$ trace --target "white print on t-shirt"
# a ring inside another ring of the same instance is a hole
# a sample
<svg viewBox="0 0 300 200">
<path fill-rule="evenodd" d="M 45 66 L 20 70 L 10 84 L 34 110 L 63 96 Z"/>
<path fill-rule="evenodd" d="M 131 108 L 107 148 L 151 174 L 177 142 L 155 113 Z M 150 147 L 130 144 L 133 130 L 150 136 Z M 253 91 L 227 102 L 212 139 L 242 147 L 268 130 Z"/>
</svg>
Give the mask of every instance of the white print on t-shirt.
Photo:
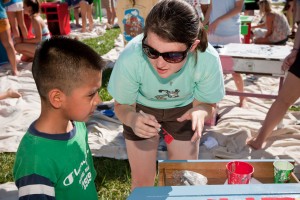
<svg viewBox="0 0 300 200">
<path fill-rule="evenodd" d="M 90 167 L 88 164 L 87 159 L 87 155 L 89 152 L 89 150 L 87 150 L 85 155 L 85 159 L 80 163 L 79 167 L 74 169 L 64 180 L 63 183 L 65 186 L 69 186 L 69 185 L 73 184 L 74 180 L 74 176 L 77 177 L 80 175 L 79 184 L 81 184 L 83 189 L 85 190 L 88 186 L 92 179 L 92 175 L 90 171 Z"/>
</svg>

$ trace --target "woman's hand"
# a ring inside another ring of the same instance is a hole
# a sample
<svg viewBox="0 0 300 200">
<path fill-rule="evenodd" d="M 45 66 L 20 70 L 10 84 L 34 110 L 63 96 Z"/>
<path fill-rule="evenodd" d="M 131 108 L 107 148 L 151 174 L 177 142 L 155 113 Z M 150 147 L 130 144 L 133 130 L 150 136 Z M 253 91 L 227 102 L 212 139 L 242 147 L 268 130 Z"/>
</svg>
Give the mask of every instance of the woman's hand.
<svg viewBox="0 0 300 200">
<path fill-rule="evenodd" d="M 282 66 L 282 70 L 286 71 L 287 70 L 288 70 L 295 61 L 296 58 L 298 53 L 298 50 L 292 50 L 290 54 L 284 59 Z"/>
<path fill-rule="evenodd" d="M 153 115 L 147 114 L 142 111 L 139 112 L 141 113 L 136 113 L 133 119 L 131 127 L 136 135 L 142 138 L 150 138 L 155 136 L 158 135 L 158 130 L 159 130 L 161 126 Z"/>
<path fill-rule="evenodd" d="M 214 33 L 216 29 L 219 24 L 219 20 L 217 18 L 214 22 L 209 25 L 208 29 L 208 33 L 210 34 L 214 34 Z"/>
<path fill-rule="evenodd" d="M 191 142 L 195 142 L 201 138 L 204 125 L 205 116 L 207 115 L 207 112 L 203 110 L 199 107 L 193 107 L 185 113 L 179 118 L 178 117 L 177 121 L 182 122 L 186 120 L 192 120 L 192 130 L 195 131 L 193 136 L 191 140 Z"/>
</svg>

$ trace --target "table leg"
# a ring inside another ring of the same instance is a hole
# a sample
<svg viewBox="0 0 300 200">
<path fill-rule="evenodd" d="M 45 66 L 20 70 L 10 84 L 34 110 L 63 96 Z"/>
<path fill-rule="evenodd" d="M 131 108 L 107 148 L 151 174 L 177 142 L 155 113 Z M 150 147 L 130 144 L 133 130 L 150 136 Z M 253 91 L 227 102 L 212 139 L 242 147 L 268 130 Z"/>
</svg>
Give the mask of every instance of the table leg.
<svg viewBox="0 0 300 200">
<path fill-rule="evenodd" d="M 248 26 L 248 31 L 247 35 L 244 36 L 244 41 L 246 44 L 250 44 L 251 34 L 251 22 L 245 24 L 249 25 Z"/>
</svg>

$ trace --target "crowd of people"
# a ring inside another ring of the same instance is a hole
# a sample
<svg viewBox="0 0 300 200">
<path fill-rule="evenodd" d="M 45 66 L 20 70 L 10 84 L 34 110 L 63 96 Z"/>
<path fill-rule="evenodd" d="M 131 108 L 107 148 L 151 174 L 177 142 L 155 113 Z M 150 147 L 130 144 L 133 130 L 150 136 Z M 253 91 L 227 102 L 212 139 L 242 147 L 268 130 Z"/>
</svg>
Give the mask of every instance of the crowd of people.
<svg viewBox="0 0 300 200">
<path fill-rule="evenodd" d="M 203 17 L 194 9 L 194 5 L 201 6 L 201 1 L 198 3 L 181 0 L 161 0 L 148 13 L 142 33 L 132 39 L 121 53 L 114 66 L 108 85 L 108 91 L 113 96 L 115 113 L 123 125 L 123 130 L 131 172 L 131 189 L 146 186 L 153 186 L 155 182 L 157 150 L 162 129 L 172 140 L 166 142 L 168 153 L 168 159 L 185 160 L 198 159 L 200 139 L 202 135 L 205 120 L 209 119 L 215 111 L 217 103 L 223 99 L 225 92 L 221 60 L 213 44 L 242 43 L 240 15 L 245 9 L 244 0 L 219 0 L 203 1 Z M 41 114 L 30 126 L 19 146 L 14 167 L 14 178 L 20 191 L 19 196 L 24 198 L 35 197 L 41 199 L 49 197 L 59 199 L 97 199 L 97 192 L 94 182 L 96 175 L 91 154 L 87 140 L 87 131 L 84 124 L 100 102 L 98 92 L 101 86 L 102 71 L 105 65 L 101 57 L 92 49 L 78 40 L 62 37 L 50 37 L 48 28 L 39 15 L 39 0 L 23 0 L 24 13 L 30 17 L 35 37 L 28 39 L 27 32 L 21 29 L 21 34 L 14 30 L 11 37 L 9 22 L 5 9 L 5 4 L 1 3 L 0 10 L 0 38 L 7 51 L 14 75 L 19 74 L 16 66 L 15 51 L 19 52 L 28 60 L 33 59 L 32 72 L 41 101 Z M 282 66 L 283 70 L 288 70 L 287 76 L 282 88 L 267 114 L 263 124 L 255 138 L 250 138 L 247 144 L 256 149 L 262 148 L 275 127 L 283 118 L 287 110 L 300 96 L 300 26 L 298 26 L 292 51 L 285 59 Z M 261 38 L 255 35 L 253 42 L 260 44 L 281 44 L 289 38 L 290 31 L 282 32 L 283 27 L 288 30 L 292 29 L 284 15 L 279 14 L 272 10 L 270 0 L 257 0 L 262 21 L 252 29 L 266 27 L 266 32 Z M 68 4 L 80 8 L 82 17 L 90 15 L 89 7 L 94 2 L 82 0 L 78 2 L 73 1 Z M 112 27 L 115 21 L 114 0 L 107 0 L 109 23 Z M 294 22 L 300 23 L 300 0 L 294 1 Z M 241 74 L 232 74 L 238 90 L 243 93 L 243 80 Z M 8 90 L 0 95 L 0 99 L 20 97 L 18 91 Z M 239 106 L 245 108 L 245 99 L 241 96 Z M 87 23 L 82 20 L 82 31 L 87 31 Z M 62 166 L 63 161 L 71 157 L 72 161 Z M 90 21 L 89 29 L 94 28 Z M 74 168 L 79 170 L 73 174 Z M 16 7 L 20 6 L 18 1 Z"/>
<path fill-rule="evenodd" d="M 0 7 L 0 40 L 5 50 L 12 69 L 11 75 L 18 75 L 17 62 L 16 54 L 22 54 L 21 61 L 28 62 L 32 61 L 37 46 L 42 42 L 50 38 L 51 33 L 50 32 L 47 25 L 40 15 L 41 9 L 41 2 L 38 0 L 1 0 Z M 80 32 L 92 31 L 94 27 L 93 20 L 93 0 L 72 0 L 68 1 L 69 9 L 74 9 L 74 13 L 77 26 L 82 28 Z M 108 19 L 107 25 L 108 29 L 113 27 L 117 27 L 116 22 L 116 14 L 115 12 L 116 0 L 102 0 L 102 7 L 106 9 L 107 21 Z M 79 17 L 81 14 L 81 25 L 79 22 Z"/>
</svg>

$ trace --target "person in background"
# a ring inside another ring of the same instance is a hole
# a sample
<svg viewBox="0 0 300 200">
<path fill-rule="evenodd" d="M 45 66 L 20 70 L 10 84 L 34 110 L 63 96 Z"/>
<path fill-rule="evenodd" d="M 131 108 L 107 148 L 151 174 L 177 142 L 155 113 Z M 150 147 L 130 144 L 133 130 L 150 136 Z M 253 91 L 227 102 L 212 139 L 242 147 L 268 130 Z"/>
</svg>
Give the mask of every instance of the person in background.
<svg viewBox="0 0 300 200">
<path fill-rule="evenodd" d="M 107 29 L 109 29 L 113 28 L 115 24 L 116 15 L 115 6 L 116 8 L 115 1 L 113 0 L 103 0 L 101 1 L 102 5 L 103 6 L 101 7 L 106 9 L 107 21 Z"/>
<path fill-rule="evenodd" d="M 205 20 L 204 19 L 204 16 L 201 8 L 200 1 L 201 0 L 184 0 L 193 6 L 196 10 L 198 15 L 199 15 L 201 21 Z"/>
<path fill-rule="evenodd" d="M 31 62 L 34 56 L 35 51 L 38 45 L 43 41 L 50 38 L 50 33 L 48 28 L 44 21 L 41 17 L 39 11 L 40 13 L 40 5 L 38 0 L 24 0 L 24 10 L 25 14 L 29 15 L 31 20 L 32 26 L 32 33 L 33 33 L 35 37 L 33 38 L 27 38 L 29 39 L 24 38 L 20 41 L 19 41 L 15 44 L 15 48 L 18 53 L 22 54 L 21 60 L 24 61 Z"/>
<path fill-rule="evenodd" d="M 255 0 L 254 2 L 249 2 L 249 3 L 245 1 L 244 4 L 244 14 L 250 16 L 254 16 L 255 12 L 255 10 L 259 10 L 259 8 L 258 4 L 259 0 Z"/>
<path fill-rule="evenodd" d="M 244 0 L 211 0 L 211 2 L 207 12 L 204 20 L 203 25 L 207 25 L 209 22 L 208 33 L 208 40 L 211 44 L 216 45 L 225 45 L 231 43 L 242 43 L 241 37 L 240 24 L 240 14 L 243 7 Z M 233 79 L 237 88 L 238 92 L 244 92 L 244 83 L 241 74 L 237 73 L 232 73 Z M 240 99 L 239 106 L 242 107 L 246 107 L 246 98 L 240 95 Z"/>
<path fill-rule="evenodd" d="M 8 3 L 4 4 L 7 14 L 12 31 L 12 36 L 18 40 L 18 38 L 22 37 L 23 38 L 27 38 L 28 34 L 28 31 L 26 27 L 24 19 L 23 6 L 23 1 L 21 0 L 10 0 Z M 19 29 L 20 27 L 21 33 L 23 35 L 20 35 Z"/>
<path fill-rule="evenodd" d="M 17 64 L 15 51 L 12 38 L 11 37 L 11 33 L 9 21 L 7 17 L 7 16 L 3 3 L 7 3 L 2 1 L 4 0 L 0 0 L 0 41 L 5 49 L 8 57 L 8 59 L 12 69 L 12 75 L 17 76 L 19 73 L 17 69 Z"/>
<path fill-rule="evenodd" d="M 87 129 L 84 123 L 92 114 L 101 100 L 98 94 L 101 86 L 102 72 L 105 66 L 103 59 L 91 48 L 78 40 L 62 37 L 54 37 L 43 42 L 37 49 L 32 66 L 32 72 L 41 101 L 41 112 L 39 118 L 32 123 L 20 142 L 16 155 L 13 171 L 13 176 L 19 192 L 19 199 L 45 199 L 68 200 L 97 200 L 98 198 L 95 182 L 96 172 L 93 164 L 93 160 L 88 143 Z"/>
<path fill-rule="evenodd" d="M 81 16 L 82 20 L 82 28 L 81 32 L 86 32 L 87 30 L 87 19 L 89 23 L 89 32 L 93 31 L 94 25 L 92 12 L 93 4 L 93 0 L 81 0 L 79 3 Z"/>
<path fill-rule="evenodd" d="M 0 100 L 6 99 L 9 98 L 17 98 L 21 97 L 21 94 L 17 91 L 12 89 L 8 89 L 8 90 L 4 92 L 0 92 Z"/>
<path fill-rule="evenodd" d="M 200 4 L 203 15 L 205 18 L 205 16 L 210 4 L 210 0 L 200 0 Z"/>
<path fill-rule="evenodd" d="M 75 23 L 76 27 L 82 28 L 82 25 L 80 25 L 79 20 L 80 16 L 79 15 L 80 11 L 80 7 L 78 6 L 77 6 L 73 8 L 74 12 Z"/>
<path fill-rule="evenodd" d="M 295 32 L 297 28 L 296 23 L 294 23 L 294 12 L 295 8 L 294 8 L 296 0 L 286 0 L 284 7 L 282 11 L 285 15 L 287 19 L 291 29 L 291 33 L 290 37 L 294 39 L 295 35 Z"/>
<path fill-rule="evenodd" d="M 272 4 L 271 0 L 260 0 L 259 3 L 260 14 L 262 17 L 262 22 L 257 25 L 252 26 L 251 29 L 252 29 L 254 38 L 253 37 L 253 42 L 257 44 L 267 44 L 284 45 L 288 40 L 288 38 L 290 34 L 291 33 L 289 24 L 287 20 L 287 19 L 283 13 L 279 13 L 273 10 L 272 8 Z"/>
<path fill-rule="evenodd" d="M 115 100 L 114 106 L 117 117 L 123 124 L 123 129 L 130 166 L 132 179 L 131 188 L 146 186 L 153 186 L 156 174 L 156 161 L 160 135 L 160 130 L 167 132 L 165 139 L 168 151 L 168 159 L 177 159 L 182 160 L 198 159 L 199 151 L 199 143 L 202 133 L 205 119 L 210 119 L 215 109 L 215 104 L 221 100 L 225 94 L 221 63 L 217 51 L 207 41 L 207 35 L 193 6 L 182 0 L 160 0 L 151 10 L 146 19 L 143 33 L 135 37 L 128 43 L 116 62 L 109 81 L 108 90 Z"/>
<path fill-rule="evenodd" d="M 300 50 L 299 52 L 300 46 L 300 27 L 299 25 L 296 34 L 293 48 L 290 53 L 283 62 L 282 67 L 283 70 L 288 70 L 288 73 L 283 85 L 279 92 L 278 96 L 270 108 L 260 129 L 257 136 L 249 139 L 247 144 L 255 149 L 260 149 L 265 147 L 265 142 L 272 133 L 272 132 L 277 125 L 283 118 L 289 107 L 299 99 L 300 95 Z M 297 0 L 297 12 L 300 12 L 300 0 Z M 298 24 L 300 21 L 300 15 L 297 15 L 295 20 Z"/>
</svg>

